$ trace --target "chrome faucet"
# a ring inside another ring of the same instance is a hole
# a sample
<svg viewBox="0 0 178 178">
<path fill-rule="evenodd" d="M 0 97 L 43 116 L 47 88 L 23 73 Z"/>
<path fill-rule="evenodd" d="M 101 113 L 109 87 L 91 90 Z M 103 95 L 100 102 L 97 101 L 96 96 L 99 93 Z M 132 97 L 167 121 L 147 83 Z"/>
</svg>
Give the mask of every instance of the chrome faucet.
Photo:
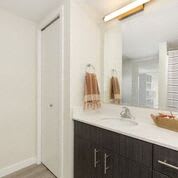
<svg viewBox="0 0 178 178">
<path fill-rule="evenodd" d="M 121 109 L 123 109 L 121 113 L 120 114 L 121 117 L 123 118 L 130 119 L 134 119 L 134 118 L 131 113 L 130 109 L 128 107 L 124 107 Z"/>
</svg>

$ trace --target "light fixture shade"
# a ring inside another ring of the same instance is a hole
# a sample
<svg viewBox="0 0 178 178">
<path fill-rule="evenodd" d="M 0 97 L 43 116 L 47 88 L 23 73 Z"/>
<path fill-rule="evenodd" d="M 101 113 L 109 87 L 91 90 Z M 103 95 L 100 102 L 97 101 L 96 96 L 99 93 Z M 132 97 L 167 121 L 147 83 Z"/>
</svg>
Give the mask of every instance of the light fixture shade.
<svg viewBox="0 0 178 178">
<path fill-rule="evenodd" d="M 113 12 L 109 14 L 104 17 L 104 22 L 106 22 L 118 17 L 119 16 L 124 14 L 138 7 L 147 3 L 151 1 L 152 0 L 135 0 L 135 1 L 131 3 L 126 6 L 124 6 L 124 7 Z"/>
</svg>

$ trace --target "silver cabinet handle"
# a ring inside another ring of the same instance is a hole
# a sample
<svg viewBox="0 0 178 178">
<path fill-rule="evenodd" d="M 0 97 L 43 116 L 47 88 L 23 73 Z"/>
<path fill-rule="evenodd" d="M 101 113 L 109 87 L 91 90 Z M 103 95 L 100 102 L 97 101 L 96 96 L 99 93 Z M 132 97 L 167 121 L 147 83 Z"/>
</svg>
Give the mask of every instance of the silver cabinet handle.
<svg viewBox="0 0 178 178">
<path fill-rule="evenodd" d="M 172 168 L 176 170 L 178 170 L 178 167 L 174 166 L 175 165 L 168 164 L 166 160 L 164 161 L 162 161 L 158 160 L 158 163 L 167 167 Z"/>
<path fill-rule="evenodd" d="M 110 156 L 105 153 L 104 156 L 104 174 L 107 174 L 107 171 L 110 167 L 107 166 L 107 158 Z"/>
<path fill-rule="evenodd" d="M 95 148 L 94 151 L 94 168 L 96 168 L 98 163 L 101 161 L 97 160 L 97 153 L 100 151 Z"/>
</svg>

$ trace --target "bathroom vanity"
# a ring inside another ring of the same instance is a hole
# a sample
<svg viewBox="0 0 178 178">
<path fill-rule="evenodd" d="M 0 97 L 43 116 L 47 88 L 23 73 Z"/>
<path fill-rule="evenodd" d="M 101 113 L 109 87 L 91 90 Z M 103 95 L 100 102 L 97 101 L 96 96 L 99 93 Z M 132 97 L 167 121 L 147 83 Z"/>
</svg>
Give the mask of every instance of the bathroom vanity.
<svg viewBox="0 0 178 178">
<path fill-rule="evenodd" d="M 102 106 L 101 110 L 94 111 L 78 112 L 74 112 L 74 170 L 75 178 L 178 178 L 178 133 L 157 127 L 153 122 L 150 116 L 152 114 L 156 116 L 159 114 L 173 116 L 178 110 L 178 36 L 177 23 L 178 15 L 176 18 L 178 4 L 178 0 L 166 1 L 156 0 L 145 6 L 145 10 L 139 14 L 118 22 L 118 19 L 109 23 L 101 25 L 102 29 L 102 48 L 101 55 L 103 60 L 98 71 L 98 63 L 93 62 L 96 67 L 96 74 L 100 74 L 98 77 L 100 84 Z M 122 115 L 122 106 L 127 106 L 132 109 L 131 113 L 136 120 L 125 120 L 120 117 L 128 118 L 129 113 L 127 109 Z M 167 120 L 174 118 L 169 116 Z M 174 124 L 164 124 L 167 125 L 176 125 Z M 172 113 L 165 111 L 171 111 Z"/>
<path fill-rule="evenodd" d="M 124 128 L 116 126 L 116 124 L 112 126 L 107 123 L 107 125 L 101 124 L 101 119 L 91 118 L 92 119 L 86 118 L 88 119 L 74 119 L 74 172 L 75 178 L 178 178 L 178 150 L 177 143 L 172 142 L 167 139 L 166 135 L 172 137 L 176 139 L 177 133 L 171 132 L 164 129 L 157 128 L 151 125 L 147 127 L 145 126 L 145 132 L 150 132 L 151 135 L 157 132 L 157 136 L 148 137 L 142 133 L 139 129 L 140 125 L 132 127 L 127 126 Z M 166 138 L 161 139 L 162 136 Z M 160 136 L 158 134 L 160 130 Z M 133 135 L 130 134 L 132 131 Z"/>
</svg>

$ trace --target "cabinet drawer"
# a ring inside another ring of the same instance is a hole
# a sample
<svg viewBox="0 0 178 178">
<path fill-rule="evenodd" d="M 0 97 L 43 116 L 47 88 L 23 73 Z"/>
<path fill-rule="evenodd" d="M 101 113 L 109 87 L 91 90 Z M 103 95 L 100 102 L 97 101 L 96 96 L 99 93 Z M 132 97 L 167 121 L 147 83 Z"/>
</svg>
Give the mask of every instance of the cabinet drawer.
<svg viewBox="0 0 178 178">
<path fill-rule="evenodd" d="M 172 178 L 178 178 L 178 152 L 165 148 L 158 146 L 154 146 L 154 155 L 153 153 L 154 161 L 154 169 L 159 172 Z"/>
<path fill-rule="evenodd" d="M 122 135 L 120 135 L 120 155 L 121 155 L 129 159 L 137 162 L 148 167 L 152 167 L 152 144 L 139 140 Z"/>
</svg>

